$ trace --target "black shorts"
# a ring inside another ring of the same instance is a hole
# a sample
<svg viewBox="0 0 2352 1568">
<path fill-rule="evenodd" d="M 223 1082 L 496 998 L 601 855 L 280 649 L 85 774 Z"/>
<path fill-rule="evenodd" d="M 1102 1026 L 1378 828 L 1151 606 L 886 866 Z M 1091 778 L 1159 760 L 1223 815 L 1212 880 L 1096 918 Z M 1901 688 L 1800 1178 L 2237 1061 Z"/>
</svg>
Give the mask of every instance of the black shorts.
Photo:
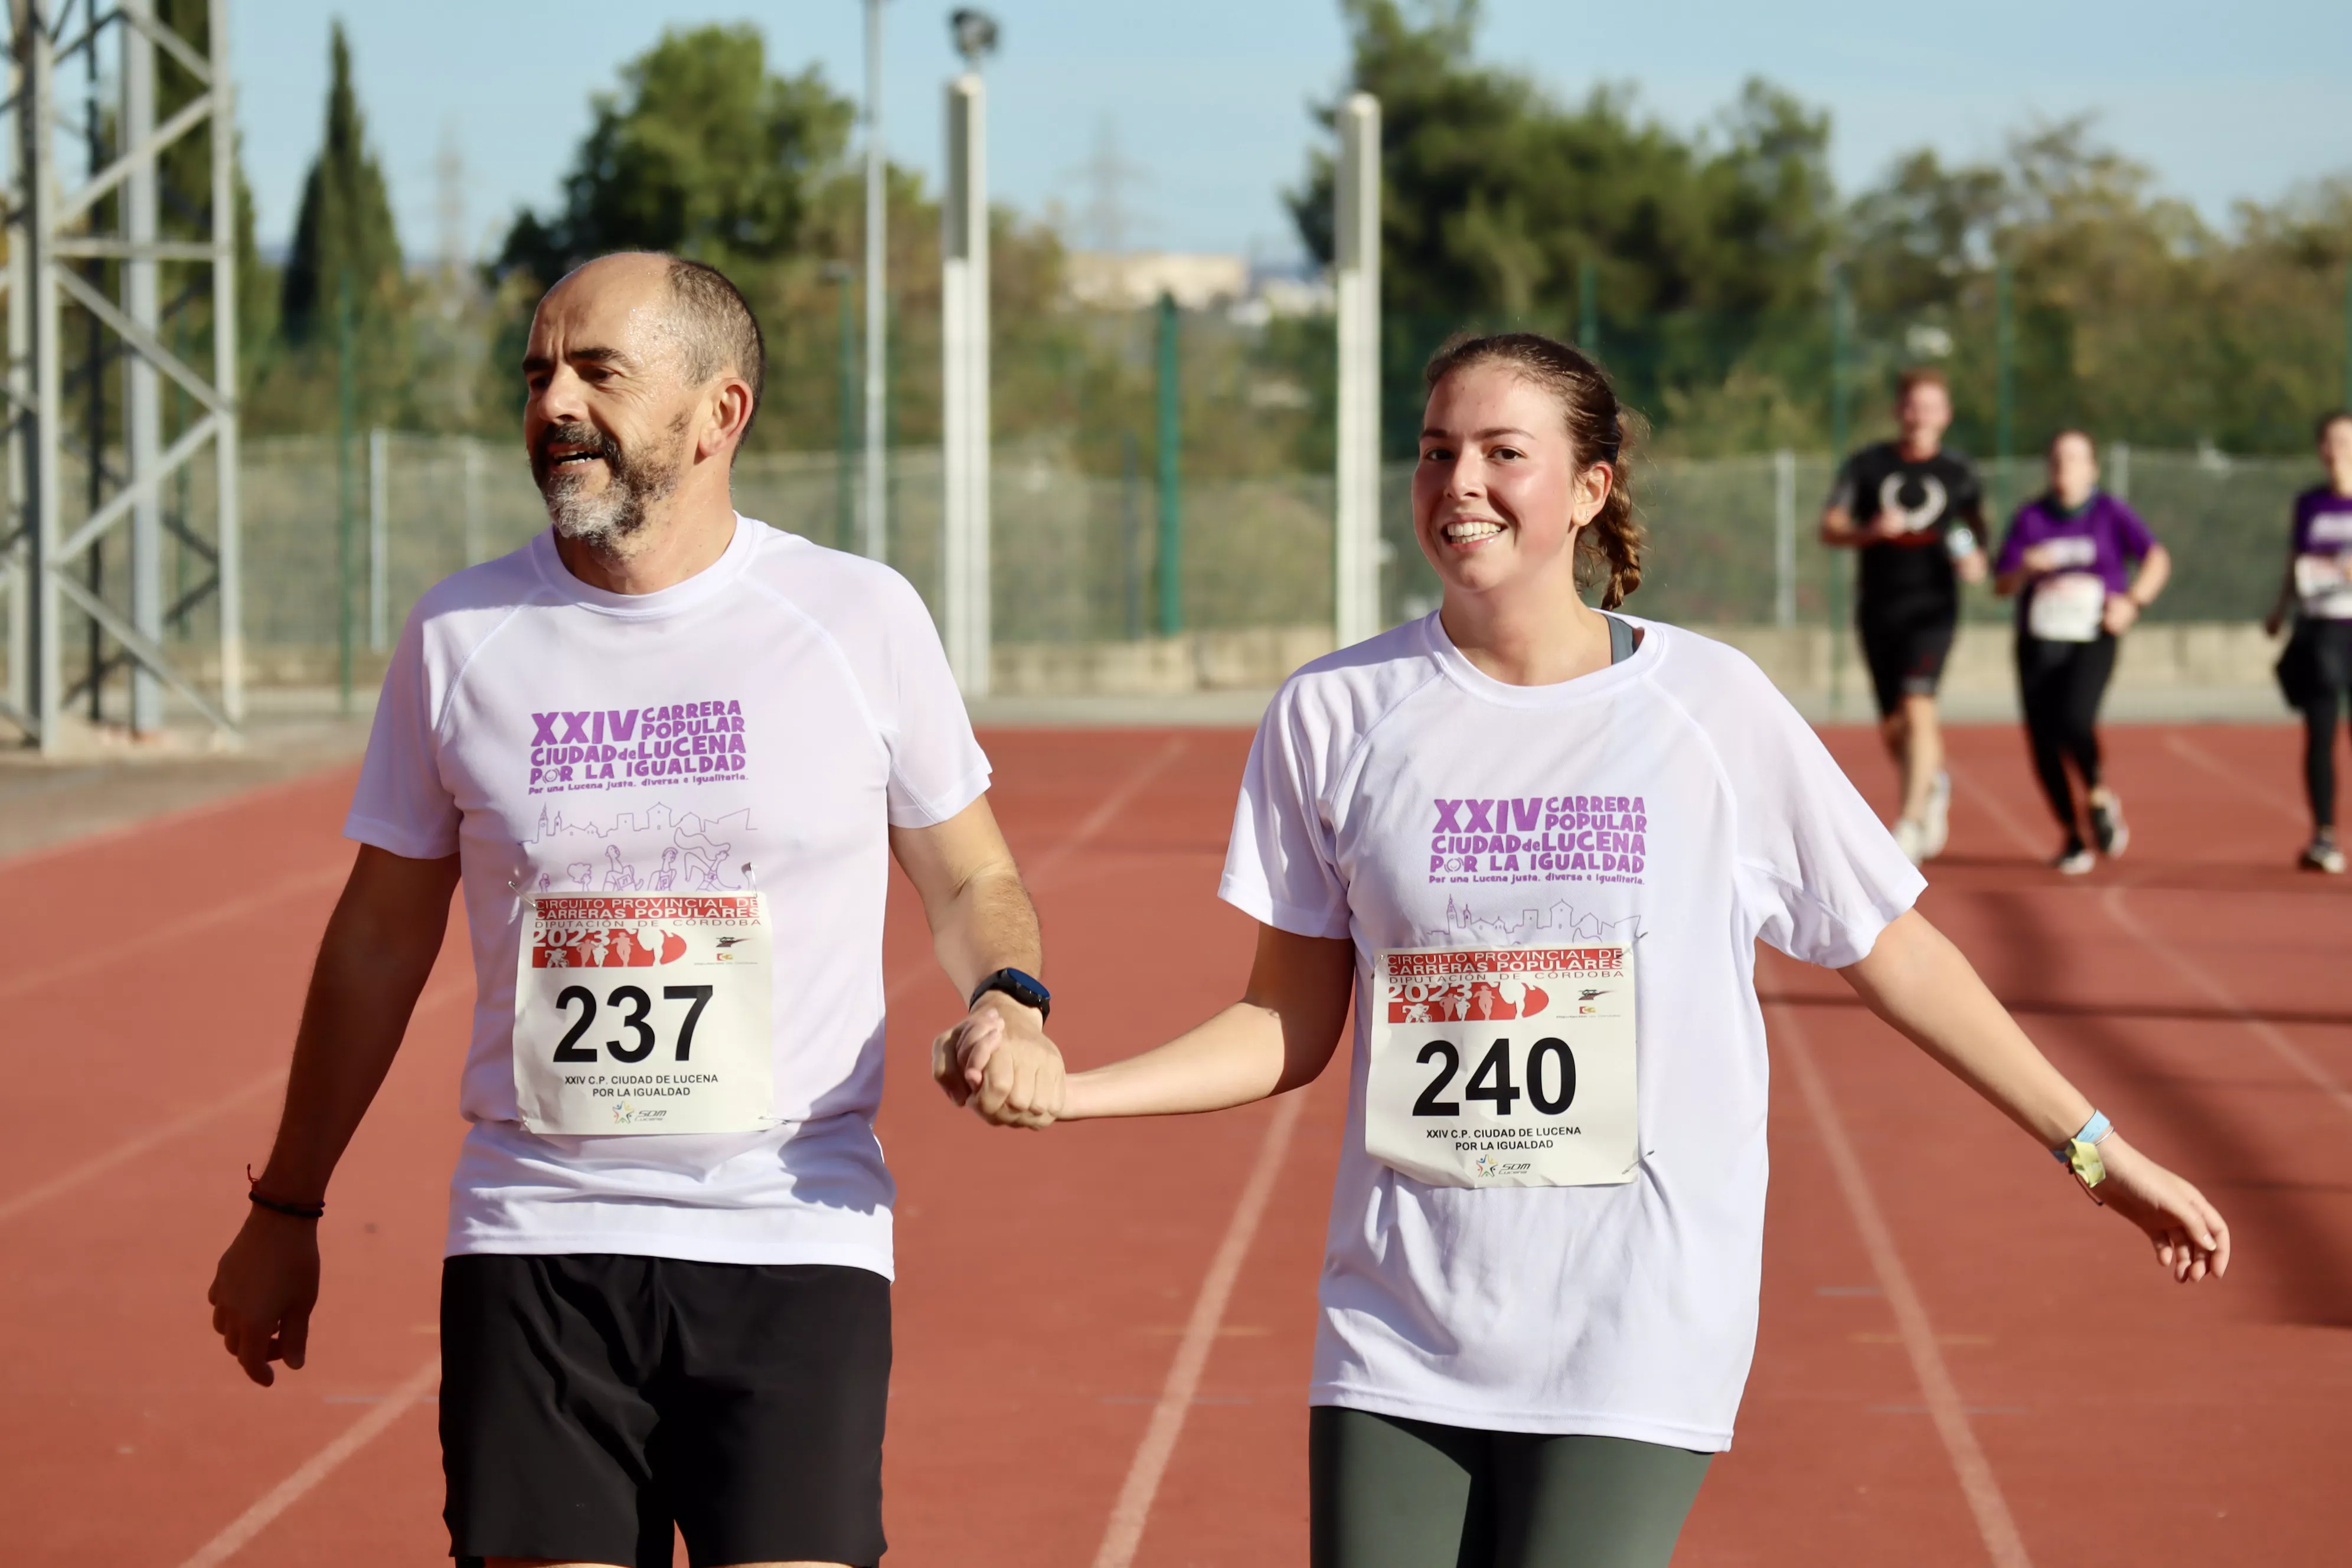
<svg viewBox="0 0 2352 1568">
<path fill-rule="evenodd" d="M 1956 635 L 1957 616 L 1939 614 L 1916 618 L 1861 621 L 1857 626 L 1881 716 L 1896 712 L 1906 696 L 1935 694 Z"/>
<path fill-rule="evenodd" d="M 669 1568 L 675 1521 L 696 1568 L 782 1559 L 874 1565 L 883 1554 L 880 1462 L 891 1354 L 889 1282 L 866 1269 L 835 1266 L 729 1265 L 617 1255 L 463 1256 L 445 1260 L 441 1311 L 444 1376 L 439 1413 L 453 1555 L 466 1563 L 502 1555 Z"/>
</svg>

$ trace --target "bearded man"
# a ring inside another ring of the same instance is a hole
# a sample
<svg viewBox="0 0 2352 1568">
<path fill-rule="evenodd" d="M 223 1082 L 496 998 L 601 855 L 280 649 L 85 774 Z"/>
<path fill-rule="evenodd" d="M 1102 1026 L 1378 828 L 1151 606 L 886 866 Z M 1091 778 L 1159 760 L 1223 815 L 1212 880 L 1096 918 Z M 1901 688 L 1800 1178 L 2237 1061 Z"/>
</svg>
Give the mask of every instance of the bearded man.
<svg viewBox="0 0 2352 1568">
<path fill-rule="evenodd" d="M 874 1564 L 881 1555 L 880 1458 L 890 1353 L 891 1181 L 871 1128 L 883 1079 L 882 920 L 893 857 L 920 894 L 940 962 L 976 1018 L 999 1014 L 1011 1051 L 970 1081 L 936 1052 L 961 1095 L 1020 1110 L 1058 1096 L 1035 915 L 984 797 L 990 776 L 922 603 L 897 574 L 737 515 L 729 474 L 761 401 L 765 345 L 742 296 L 714 268 L 667 256 L 624 253 L 582 266 L 541 300 L 525 356 L 525 443 L 552 526 L 523 549 L 437 584 L 412 613 L 391 666 L 345 832 L 361 848 L 316 960 L 275 1146 L 211 1291 L 215 1330 L 255 1383 L 304 1364 L 320 1269 L 315 1227 L 333 1170 L 390 1066 L 462 888 L 478 992 L 459 1106 L 471 1125 L 453 1179 L 442 1292 L 441 1424 L 453 1556 L 487 1563 L 668 1564 L 675 1522 L 698 1564 Z M 705 866 L 685 892 L 658 891 L 683 850 Z M 602 893 L 572 868 L 610 866 Z"/>
</svg>

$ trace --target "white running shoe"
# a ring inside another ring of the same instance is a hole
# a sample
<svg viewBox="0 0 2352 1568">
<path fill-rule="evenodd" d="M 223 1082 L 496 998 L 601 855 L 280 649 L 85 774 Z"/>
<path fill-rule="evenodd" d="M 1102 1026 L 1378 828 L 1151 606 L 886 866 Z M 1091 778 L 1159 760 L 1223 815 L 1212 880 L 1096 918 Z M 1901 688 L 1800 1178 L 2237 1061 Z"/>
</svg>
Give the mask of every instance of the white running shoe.
<svg viewBox="0 0 2352 1568">
<path fill-rule="evenodd" d="M 2119 857 L 2126 851 L 2130 839 L 2130 832 L 2122 814 L 2119 800 L 2111 794 L 2105 805 L 2095 803 L 2089 807 L 2095 842 L 2100 853 L 2110 858 Z"/>
<path fill-rule="evenodd" d="M 2330 839 L 2315 839 L 2301 855 L 2298 868 L 2333 875 L 2342 875 L 2347 867 L 2344 851 Z"/>
<path fill-rule="evenodd" d="M 2095 868 L 2097 858 L 2094 851 L 2086 847 L 2074 845 L 2062 851 L 2051 863 L 2053 869 L 2064 876 L 2079 876 L 2087 874 Z"/>
<path fill-rule="evenodd" d="M 1893 825 L 1892 833 L 1898 848 L 1916 866 L 1923 862 L 1927 855 L 1927 827 L 1920 820 L 1909 817 L 1901 817 Z"/>
<path fill-rule="evenodd" d="M 1949 833 L 1948 815 L 1952 791 L 1948 772 L 1939 771 L 1933 781 L 1922 823 L 1923 841 L 1919 860 L 1929 859 L 1941 854 L 1947 846 Z"/>
</svg>

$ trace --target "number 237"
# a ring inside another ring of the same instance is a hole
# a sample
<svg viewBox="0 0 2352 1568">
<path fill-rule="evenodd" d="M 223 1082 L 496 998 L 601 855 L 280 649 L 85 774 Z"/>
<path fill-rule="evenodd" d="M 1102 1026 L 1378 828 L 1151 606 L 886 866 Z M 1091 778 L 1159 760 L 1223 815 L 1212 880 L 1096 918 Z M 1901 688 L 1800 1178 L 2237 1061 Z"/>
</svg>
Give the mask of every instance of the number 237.
<svg viewBox="0 0 2352 1568">
<path fill-rule="evenodd" d="M 632 1064 L 645 1060 L 655 1049 L 658 1039 L 649 1018 L 653 1005 L 648 994 L 639 986 L 625 984 L 615 987 L 606 997 L 607 1005 L 627 1009 L 620 1023 L 636 1037 L 633 1045 L 625 1047 L 618 1039 L 605 1041 L 604 1047 L 618 1061 Z M 568 1010 L 576 1000 L 583 1010 L 554 1049 L 553 1060 L 560 1063 L 588 1063 L 599 1060 L 596 1047 L 580 1047 L 579 1040 L 593 1024 L 598 1013 L 597 1000 L 585 986 L 566 986 L 556 998 L 558 1010 Z M 677 1034 L 675 1061 L 688 1062 L 695 1029 L 701 1014 L 712 997 L 714 987 L 707 985 L 672 985 L 662 988 L 665 1000 L 690 1002 L 690 1006 Z"/>
<path fill-rule="evenodd" d="M 1575 1056 L 1562 1039 L 1546 1037 L 1529 1046 L 1524 1064 L 1525 1092 L 1538 1112 L 1553 1116 L 1567 1110 L 1576 1096 Z M 1465 1098 L 1488 1100 L 1497 1117 L 1509 1117 L 1522 1090 L 1513 1078 L 1510 1039 L 1497 1038 L 1480 1062 L 1462 1091 Z M 1461 1057 L 1452 1042 L 1433 1039 L 1423 1047 L 1415 1059 L 1422 1065 L 1441 1062 L 1440 1070 L 1412 1104 L 1413 1116 L 1458 1117 L 1464 1114 L 1460 1101 L 1442 1099 L 1460 1071 Z M 1557 1079 L 1557 1093 L 1548 1092 L 1547 1075 Z"/>
</svg>

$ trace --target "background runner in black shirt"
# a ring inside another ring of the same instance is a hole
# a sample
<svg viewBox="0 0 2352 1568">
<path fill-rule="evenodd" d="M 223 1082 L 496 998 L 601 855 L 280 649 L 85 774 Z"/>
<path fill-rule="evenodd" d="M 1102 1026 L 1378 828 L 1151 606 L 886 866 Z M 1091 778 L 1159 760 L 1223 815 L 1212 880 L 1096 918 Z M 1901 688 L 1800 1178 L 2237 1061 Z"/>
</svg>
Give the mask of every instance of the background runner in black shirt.
<svg viewBox="0 0 2352 1568">
<path fill-rule="evenodd" d="M 1953 415 L 1948 391 L 1940 372 L 1916 369 L 1904 374 L 1896 408 L 1900 439 L 1864 447 L 1845 460 L 1825 509 L 1821 535 L 1825 544 L 1860 550 L 1855 619 L 1880 713 L 1883 738 L 1903 777 L 1904 797 L 1894 832 L 1915 862 L 1940 853 L 1948 835 L 1948 781 L 1946 776 L 1935 693 L 1958 626 L 1959 583 L 1982 581 L 1987 570 L 1981 545 L 1983 493 L 1974 465 L 1939 444 Z"/>
</svg>

